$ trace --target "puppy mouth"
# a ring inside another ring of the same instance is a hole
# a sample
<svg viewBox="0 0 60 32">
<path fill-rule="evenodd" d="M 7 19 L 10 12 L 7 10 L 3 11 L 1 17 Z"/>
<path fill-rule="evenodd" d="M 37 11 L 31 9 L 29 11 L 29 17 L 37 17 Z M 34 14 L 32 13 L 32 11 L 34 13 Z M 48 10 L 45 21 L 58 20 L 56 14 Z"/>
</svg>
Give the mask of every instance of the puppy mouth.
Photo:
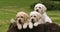
<svg viewBox="0 0 60 32">
<path fill-rule="evenodd" d="M 34 19 L 31 19 L 31 22 L 34 23 Z"/>
<path fill-rule="evenodd" d="M 39 12 L 38 9 L 35 11 Z"/>
<path fill-rule="evenodd" d="M 20 23 L 18 24 L 22 24 L 22 23 L 20 18 L 18 22 Z"/>
</svg>

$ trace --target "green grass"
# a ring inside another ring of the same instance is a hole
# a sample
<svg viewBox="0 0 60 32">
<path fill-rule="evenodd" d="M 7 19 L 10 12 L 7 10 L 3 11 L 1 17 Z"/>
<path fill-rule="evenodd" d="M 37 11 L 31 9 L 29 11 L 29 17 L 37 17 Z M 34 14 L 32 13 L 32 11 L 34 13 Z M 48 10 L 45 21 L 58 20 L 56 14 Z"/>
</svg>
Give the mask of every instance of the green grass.
<svg viewBox="0 0 60 32">
<path fill-rule="evenodd" d="M 29 0 L 31 1 L 27 0 L 0 0 L 0 32 L 6 32 L 9 26 L 10 20 L 12 18 L 16 19 L 15 18 L 16 13 L 20 11 L 24 11 L 29 14 L 31 10 L 30 7 L 30 5 L 34 3 L 35 2 L 40 1 L 38 0 Z M 52 18 L 52 20 L 58 24 L 60 24 L 60 11 L 47 11 L 48 16 L 51 18 Z"/>
<path fill-rule="evenodd" d="M 60 24 L 60 11 L 55 10 L 53 11 L 47 11 L 48 16 L 54 21 L 52 22 L 58 23 L 56 24 Z"/>
</svg>

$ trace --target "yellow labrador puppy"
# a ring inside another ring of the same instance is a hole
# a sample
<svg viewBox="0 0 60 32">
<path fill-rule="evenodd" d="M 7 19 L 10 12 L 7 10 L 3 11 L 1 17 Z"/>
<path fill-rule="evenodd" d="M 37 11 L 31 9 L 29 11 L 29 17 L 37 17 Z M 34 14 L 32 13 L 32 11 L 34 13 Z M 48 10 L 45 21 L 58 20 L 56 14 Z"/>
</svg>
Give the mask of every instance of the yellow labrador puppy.
<svg viewBox="0 0 60 32">
<path fill-rule="evenodd" d="M 37 13 L 38 12 L 43 15 L 45 22 L 53 23 L 49 16 L 46 14 L 46 10 L 47 10 L 46 6 L 40 3 L 39 3 L 35 5 L 34 9 Z"/>
<path fill-rule="evenodd" d="M 26 29 L 28 25 L 28 19 L 29 17 L 27 13 L 23 12 L 18 12 L 16 16 L 16 20 L 17 26 L 19 30 L 23 28 L 24 29 Z"/>
<path fill-rule="evenodd" d="M 38 26 L 39 24 L 43 24 L 44 23 L 43 18 L 41 14 L 35 11 L 34 11 L 30 13 L 30 23 L 29 21 L 30 25 L 31 26 L 28 26 L 33 28 L 33 26 Z M 32 22 L 32 23 L 31 24 L 31 22 Z"/>
</svg>

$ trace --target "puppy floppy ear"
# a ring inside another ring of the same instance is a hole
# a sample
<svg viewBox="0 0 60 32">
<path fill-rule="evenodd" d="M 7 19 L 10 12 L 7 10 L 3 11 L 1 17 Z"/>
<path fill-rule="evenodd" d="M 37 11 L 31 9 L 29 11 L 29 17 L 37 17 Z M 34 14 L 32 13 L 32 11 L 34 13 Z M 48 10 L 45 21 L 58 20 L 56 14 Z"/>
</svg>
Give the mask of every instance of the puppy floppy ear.
<svg viewBox="0 0 60 32">
<path fill-rule="evenodd" d="M 38 16 L 38 19 L 41 19 L 42 17 L 42 15 L 40 13 Z"/>
<path fill-rule="evenodd" d="M 25 17 L 24 19 L 26 22 L 28 18 L 29 20 L 29 18 L 28 14 L 25 14 L 24 17 Z"/>
<path fill-rule="evenodd" d="M 47 9 L 46 6 L 42 6 L 41 10 L 42 9 L 41 13 L 42 12 L 43 15 L 44 11 L 45 13 Z"/>
</svg>

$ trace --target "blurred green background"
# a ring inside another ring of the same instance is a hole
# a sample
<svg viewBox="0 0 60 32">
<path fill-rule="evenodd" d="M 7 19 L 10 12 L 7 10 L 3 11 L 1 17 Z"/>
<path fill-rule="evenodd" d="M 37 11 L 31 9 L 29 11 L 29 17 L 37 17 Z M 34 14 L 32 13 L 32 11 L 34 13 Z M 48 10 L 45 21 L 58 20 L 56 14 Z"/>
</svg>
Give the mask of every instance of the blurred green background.
<svg viewBox="0 0 60 32">
<path fill-rule="evenodd" d="M 19 12 L 19 11 L 24 11 L 29 14 L 31 11 L 33 11 L 33 8 L 34 6 L 33 6 L 35 3 L 40 3 L 41 0 L 0 0 L 0 32 L 6 32 L 9 26 L 10 20 L 11 18 L 14 18 L 15 19 L 15 16 L 17 12 Z M 57 9 L 53 9 L 49 7 L 47 11 L 48 16 L 55 22 L 55 23 L 60 24 L 60 10 L 59 10 L 60 9 L 60 5 L 59 8 L 57 7 Z M 46 2 L 43 2 L 43 4 L 45 4 L 48 7 L 48 4 Z M 56 5 L 59 5 L 59 4 L 57 4 L 55 1 Z M 45 1 L 45 0 L 42 0 Z M 60 3 L 59 1 L 58 1 Z M 49 0 L 50 1 L 50 0 Z M 42 2 L 41 2 L 42 3 Z M 50 4 L 49 4 L 50 5 Z M 52 5 L 52 4 L 51 4 Z"/>
</svg>

